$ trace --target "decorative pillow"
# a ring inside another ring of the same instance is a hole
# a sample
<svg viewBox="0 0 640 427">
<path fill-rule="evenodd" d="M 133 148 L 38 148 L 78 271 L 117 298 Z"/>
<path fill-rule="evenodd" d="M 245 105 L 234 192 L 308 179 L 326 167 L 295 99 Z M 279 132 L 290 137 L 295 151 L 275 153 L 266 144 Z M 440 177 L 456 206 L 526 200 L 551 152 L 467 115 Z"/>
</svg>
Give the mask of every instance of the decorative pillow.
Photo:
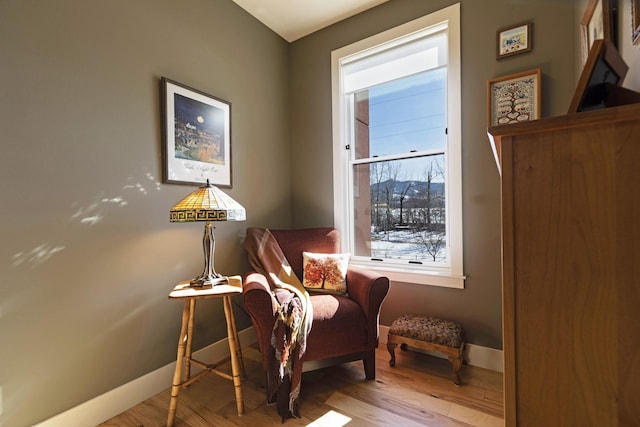
<svg viewBox="0 0 640 427">
<path fill-rule="evenodd" d="M 319 292 L 339 294 L 346 294 L 347 290 L 346 277 L 350 254 L 323 254 L 303 252 L 303 286 L 310 292 Z"/>
</svg>

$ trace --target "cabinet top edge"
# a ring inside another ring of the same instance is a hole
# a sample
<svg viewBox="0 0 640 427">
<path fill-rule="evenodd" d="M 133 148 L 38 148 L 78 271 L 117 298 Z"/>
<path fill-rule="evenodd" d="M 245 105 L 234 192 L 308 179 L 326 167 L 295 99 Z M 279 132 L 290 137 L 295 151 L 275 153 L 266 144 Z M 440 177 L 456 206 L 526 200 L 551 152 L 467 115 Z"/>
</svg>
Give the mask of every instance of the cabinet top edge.
<svg viewBox="0 0 640 427">
<path fill-rule="evenodd" d="M 527 134 L 533 132 L 539 132 L 552 131 L 560 128 L 565 129 L 569 128 L 595 124 L 601 122 L 608 122 L 606 123 L 634 120 L 640 120 L 640 103 L 606 108 L 584 112 L 575 113 L 514 124 L 500 125 L 488 127 L 487 133 L 495 137 L 501 137 L 511 135 Z"/>
</svg>

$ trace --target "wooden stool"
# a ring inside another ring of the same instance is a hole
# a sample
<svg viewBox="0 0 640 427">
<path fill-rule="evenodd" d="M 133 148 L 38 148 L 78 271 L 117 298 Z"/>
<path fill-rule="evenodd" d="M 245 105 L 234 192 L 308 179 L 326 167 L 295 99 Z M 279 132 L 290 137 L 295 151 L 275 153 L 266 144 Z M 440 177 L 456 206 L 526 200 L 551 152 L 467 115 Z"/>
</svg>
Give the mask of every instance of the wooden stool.
<svg viewBox="0 0 640 427">
<path fill-rule="evenodd" d="M 240 276 L 228 277 L 228 284 L 220 284 L 212 287 L 198 288 L 191 288 L 189 281 L 180 282 L 169 295 L 169 299 L 184 300 L 181 331 L 178 343 L 177 358 L 171 391 L 171 396 L 167 421 L 167 427 L 173 427 L 175 420 L 179 393 L 180 389 L 191 384 L 207 373 L 214 373 L 233 382 L 235 390 L 235 395 L 238 415 L 242 415 L 244 411 L 243 399 L 240 378 L 245 376 L 244 367 L 233 311 L 231 296 L 242 293 L 242 281 Z M 232 376 L 216 368 L 229 360 L 228 358 L 216 364 L 206 364 L 192 358 L 192 339 L 196 299 L 212 297 L 222 297 L 227 328 L 231 362 Z M 191 376 L 191 363 L 203 369 L 198 375 Z M 184 363 L 185 372 L 181 371 Z"/>
<path fill-rule="evenodd" d="M 463 362 L 462 354 L 465 342 L 463 329 L 456 322 L 418 315 L 404 315 L 394 321 L 389 329 L 387 347 L 391 357 L 390 366 L 395 366 L 395 349 L 399 344 L 427 351 L 436 351 L 446 355 L 453 366 L 453 380 L 456 385 L 461 385 L 459 372 Z"/>
</svg>

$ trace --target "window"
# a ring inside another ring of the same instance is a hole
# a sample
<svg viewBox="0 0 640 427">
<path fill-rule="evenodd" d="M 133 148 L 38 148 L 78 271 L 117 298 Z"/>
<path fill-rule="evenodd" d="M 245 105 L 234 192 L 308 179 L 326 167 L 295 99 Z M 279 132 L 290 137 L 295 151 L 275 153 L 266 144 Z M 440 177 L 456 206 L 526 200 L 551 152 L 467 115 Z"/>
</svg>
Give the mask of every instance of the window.
<svg viewBox="0 0 640 427">
<path fill-rule="evenodd" d="M 332 52 L 334 187 L 334 221 L 342 236 L 342 248 L 352 253 L 352 263 L 384 271 L 392 280 L 460 288 L 464 288 L 462 237 L 460 77 L 459 3 L 437 12 Z"/>
</svg>

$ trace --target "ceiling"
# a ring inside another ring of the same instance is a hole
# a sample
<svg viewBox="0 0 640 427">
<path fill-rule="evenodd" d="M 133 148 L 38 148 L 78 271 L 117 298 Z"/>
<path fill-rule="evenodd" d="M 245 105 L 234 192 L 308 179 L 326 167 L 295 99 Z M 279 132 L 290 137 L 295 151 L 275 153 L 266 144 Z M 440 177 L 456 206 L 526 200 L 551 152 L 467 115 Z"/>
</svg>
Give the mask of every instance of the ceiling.
<svg viewBox="0 0 640 427">
<path fill-rule="evenodd" d="M 289 42 L 294 41 L 311 33 L 337 22 L 383 3 L 389 0 L 232 0 L 237 4 Z"/>
</svg>

